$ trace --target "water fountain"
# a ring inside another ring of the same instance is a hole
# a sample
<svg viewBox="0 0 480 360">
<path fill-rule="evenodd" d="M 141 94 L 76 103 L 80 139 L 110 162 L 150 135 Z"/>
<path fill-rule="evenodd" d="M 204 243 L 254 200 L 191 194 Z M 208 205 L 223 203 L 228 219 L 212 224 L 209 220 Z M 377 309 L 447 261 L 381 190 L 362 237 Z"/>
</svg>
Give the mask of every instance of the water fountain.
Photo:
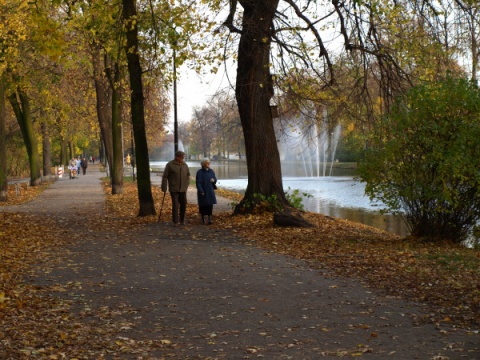
<svg viewBox="0 0 480 360">
<path fill-rule="evenodd" d="M 306 115 L 301 115 L 297 117 L 287 120 L 288 124 L 277 131 L 277 136 L 279 140 L 278 145 L 282 165 L 288 166 L 289 161 L 302 161 L 304 170 L 304 176 L 309 177 L 332 176 L 333 172 L 333 164 L 335 161 L 335 154 L 341 133 L 341 125 L 337 123 L 331 132 L 329 127 L 326 108 L 323 112 L 320 122 L 314 117 Z"/>
<path fill-rule="evenodd" d="M 158 150 L 157 151 L 156 158 L 166 160 L 170 160 L 174 158 L 174 146 L 173 141 L 166 141 L 162 147 Z M 185 149 L 184 145 L 182 140 L 179 140 L 178 144 L 178 148 L 179 150 L 184 151 L 188 154 L 188 149 Z"/>
</svg>

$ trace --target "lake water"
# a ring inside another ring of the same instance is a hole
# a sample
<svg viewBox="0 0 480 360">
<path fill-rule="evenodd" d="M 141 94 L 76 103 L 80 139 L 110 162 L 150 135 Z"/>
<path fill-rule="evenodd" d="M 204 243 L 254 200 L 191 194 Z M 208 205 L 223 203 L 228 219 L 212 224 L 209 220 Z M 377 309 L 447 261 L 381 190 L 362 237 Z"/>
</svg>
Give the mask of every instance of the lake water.
<svg viewBox="0 0 480 360">
<path fill-rule="evenodd" d="M 308 211 L 358 222 L 404 236 L 408 234 L 406 226 L 400 217 L 387 214 L 383 215 L 379 213 L 379 206 L 371 202 L 364 193 L 365 185 L 354 177 L 352 170 L 339 169 L 334 167 L 326 171 L 333 176 L 306 176 L 306 174 L 315 174 L 319 170 L 316 166 L 306 165 L 300 162 L 293 162 L 282 163 L 283 185 L 285 191 L 298 189 L 303 193 L 308 193 L 312 197 L 305 197 L 303 201 L 304 209 Z M 243 193 L 247 186 L 247 169 L 244 161 L 212 161 L 211 167 L 215 172 L 218 179 L 218 186 L 225 189 Z M 162 171 L 168 161 L 152 161 L 151 166 L 154 171 Z M 199 161 L 189 162 L 188 164 L 193 175 L 200 167 Z M 323 173 L 322 168 L 319 173 Z"/>
</svg>

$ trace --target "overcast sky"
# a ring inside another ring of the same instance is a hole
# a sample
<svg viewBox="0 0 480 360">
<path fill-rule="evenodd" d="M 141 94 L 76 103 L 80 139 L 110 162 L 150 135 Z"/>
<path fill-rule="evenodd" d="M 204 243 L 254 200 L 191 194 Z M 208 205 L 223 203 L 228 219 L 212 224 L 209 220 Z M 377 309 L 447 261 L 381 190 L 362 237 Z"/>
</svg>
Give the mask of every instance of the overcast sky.
<svg viewBox="0 0 480 360">
<path fill-rule="evenodd" d="M 185 67 L 182 67 L 176 70 L 180 78 L 177 82 L 177 100 L 178 122 L 186 122 L 190 120 L 192 116 L 193 108 L 197 107 L 201 108 L 208 101 L 210 97 L 218 91 L 227 87 L 229 83 L 223 66 L 216 74 L 199 75 Z M 171 119 L 169 120 L 173 129 L 173 87 L 169 93 L 170 99 L 172 103 Z M 234 69 L 229 70 L 230 81 L 234 82 L 236 74 Z"/>
</svg>

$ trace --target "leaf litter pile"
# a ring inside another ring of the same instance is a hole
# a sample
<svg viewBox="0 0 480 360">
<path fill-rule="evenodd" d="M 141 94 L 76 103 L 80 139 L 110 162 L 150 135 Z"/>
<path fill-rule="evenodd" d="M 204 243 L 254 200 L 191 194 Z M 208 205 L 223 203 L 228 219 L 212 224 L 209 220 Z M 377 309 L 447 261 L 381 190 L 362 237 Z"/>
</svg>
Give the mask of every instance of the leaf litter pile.
<svg viewBox="0 0 480 360">
<path fill-rule="evenodd" d="M 436 244 L 415 242 L 357 223 L 312 213 L 304 213 L 305 218 L 316 226 L 308 229 L 278 227 L 273 224 L 272 214 L 266 213 L 244 216 L 233 216 L 229 213 L 216 213 L 214 207 L 214 224 L 209 227 L 229 230 L 248 244 L 308 261 L 312 267 L 326 269 L 331 274 L 355 278 L 394 297 L 417 301 L 427 304 L 430 310 L 429 315 L 416 321 L 433 323 L 450 331 L 463 331 L 477 337 L 480 324 L 480 251 L 446 243 Z M 51 292 L 65 292 L 81 284 L 69 283 L 64 289 L 28 285 L 28 279 L 40 271 L 48 273 L 68 244 L 77 241 L 81 235 L 68 228 L 68 224 L 57 224 L 53 219 L 35 217 L 29 214 L 0 212 L 0 359 L 73 359 L 112 358 L 122 353 L 137 354 L 148 353 L 148 349 L 169 347 L 168 340 L 148 341 L 134 341 L 113 335 L 118 327 L 127 326 L 114 313 L 121 313 L 120 309 L 105 310 L 103 314 L 92 314 L 90 309 L 83 310 L 80 316 L 72 314 L 70 302 L 53 296 Z M 123 195 L 109 195 L 108 183 L 103 183 L 107 196 L 106 213 L 101 216 L 95 214 L 83 220 L 89 222 L 90 231 L 107 227 L 119 233 L 154 223 L 158 220 L 157 216 L 136 217 L 137 191 L 135 183 L 125 183 Z M 9 201 L 5 205 L 20 204 L 35 197 L 43 188 L 26 187 L 20 194 L 9 192 Z M 187 216 L 190 226 L 201 226 L 196 205 L 188 204 Z M 163 220 L 170 218 L 170 196 L 166 195 L 162 215 Z M 219 189 L 217 194 L 238 202 L 242 196 Z M 153 191 L 157 205 L 161 203 L 163 193 L 154 186 Z M 104 318 L 103 322 L 91 321 L 95 317 Z"/>
</svg>

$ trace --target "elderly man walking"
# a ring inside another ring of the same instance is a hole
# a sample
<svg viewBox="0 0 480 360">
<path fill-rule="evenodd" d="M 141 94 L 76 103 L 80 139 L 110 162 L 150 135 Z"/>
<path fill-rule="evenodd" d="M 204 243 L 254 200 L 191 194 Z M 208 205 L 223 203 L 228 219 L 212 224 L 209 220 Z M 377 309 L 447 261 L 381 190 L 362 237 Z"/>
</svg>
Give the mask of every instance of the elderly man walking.
<svg viewBox="0 0 480 360">
<path fill-rule="evenodd" d="M 172 200 L 172 221 L 175 226 L 185 224 L 185 217 L 187 201 L 186 193 L 189 185 L 190 173 L 189 167 L 184 160 L 186 154 L 182 151 L 177 151 L 175 154 L 175 159 L 167 163 L 163 173 L 161 189 L 165 193 L 167 190 L 167 184 Z"/>
</svg>

